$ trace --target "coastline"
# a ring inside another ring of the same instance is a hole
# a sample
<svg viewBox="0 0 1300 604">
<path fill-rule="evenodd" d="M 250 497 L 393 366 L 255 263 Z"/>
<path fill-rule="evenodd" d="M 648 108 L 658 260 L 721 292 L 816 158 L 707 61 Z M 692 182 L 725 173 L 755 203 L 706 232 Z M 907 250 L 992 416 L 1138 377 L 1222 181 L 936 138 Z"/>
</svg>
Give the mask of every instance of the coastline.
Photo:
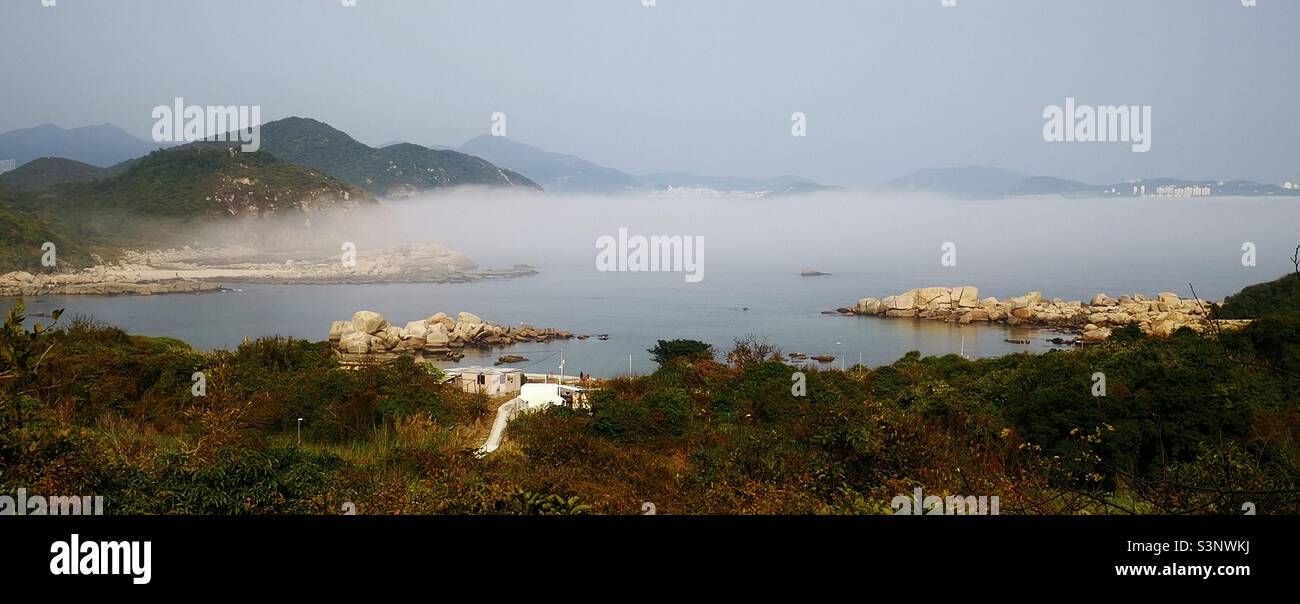
<svg viewBox="0 0 1300 604">
<path fill-rule="evenodd" d="M 349 264 L 336 256 L 295 254 L 281 259 L 272 260 L 243 248 L 182 248 L 171 250 L 127 251 L 121 263 L 101 264 L 76 271 L 37 273 L 14 271 L 0 275 L 0 297 L 48 295 L 150 295 L 176 293 L 209 293 L 227 289 L 223 284 L 242 283 L 299 284 L 468 283 L 491 279 L 507 279 L 539 274 L 534 267 L 524 264 L 502 269 L 482 269 L 466 255 L 435 244 L 399 245 L 357 253 Z"/>
<path fill-rule="evenodd" d="M 845 315 L 942 321 L 962 324 L 981 323 L 1002 323 L 1006 325 L 1060 330 L 1081 334 L 1075 343 L 1088 344 L 1107 340 L 1116 329 L 1133 326 L 1148 334 L 1166 338 L 1183 327 L 1198 331 L 1206 329 L 1213 323 L 1231 328 L 1247 324 L 1249 320 L 1213 320 L 1208 316 L 1216 303 L 1195 298 L 1183 298 L 1173 292 L 1162 292 L 1151 298 L 1137 292 L 1115 298 L 1099 292 L 1089 302 L 1054 299 L 1047 302 L 1038 291 L 1000 301 L 995 297 L 980 298 L 978 287 L 971 286 L 918 288 L 882 298 L 865 297 L 850 307 L 842 307 L 833 312 Z"/>
</svg>

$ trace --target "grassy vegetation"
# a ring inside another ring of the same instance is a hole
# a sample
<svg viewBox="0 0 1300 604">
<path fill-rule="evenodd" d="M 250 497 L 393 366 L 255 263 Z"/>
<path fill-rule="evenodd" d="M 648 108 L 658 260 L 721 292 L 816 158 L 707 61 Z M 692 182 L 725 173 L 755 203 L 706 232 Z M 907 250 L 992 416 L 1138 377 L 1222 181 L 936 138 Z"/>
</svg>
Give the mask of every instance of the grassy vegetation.
<svg viewBox="0 0 1300 604">
<path fill-rule="evenodd" d="M 44 189 L 54 185 L 77 182 L 88 182 L 113 175 L 113 170 L 98 167 L 74 160 L 47 157 L 34 160 L 0 176 L 0 181 L 14 190 L 25 191 Z"/>
<path fill-rule="evenodd" d="M 262 150 L 286 161 L 318 169 L 379 195 L 402 191 L 411 192 L 463 185 L 501 186 L 511 182 L 518 186 L 538 188 L 536 184 L 519 174 L 502 169 L 480 158 L 452 151 L 435 150 L 411 144 L 399 144 L 379 149 L 369 147 L 325 123 L 306 118 L 292 117 L 265 124 L 262 128 Z"/>
<path fill-rule="evenodd" d="M 372 193 L 409 192 L 467 184 L 537 186 L 526 178 L 470 155 L 401 144 L 381 149 L 373 149 L 318 121 L 291 117 L 263 126 L 264 144 L 260 152 L 233 152 L 238 143 L 200 142 L 164 150 L 105 169 L 61 158 L 42 158 L 0 177 L 0 272 L 38 269 L 40 244 L 50 240 L 58 245 L 62 267 L 79 268 L 91 264 L 91 251 L 112 261 L 124 248 L 165 247 L 192 244 L 202 232 L 201 227 L 215 220 L 274 216 L 377 203 Z"/>
<path fill-rule="evenodd" d="M 316 192 L 335 194 L 341 201 L 344 192 L 356 196 L 357 201 L 373 202 L 373 198 L 364 192 L 311 169 L 283 162 L 265 153 L 231 153 L 224 150 L 195 148 L 157 151 L 138 161 L 120 175 L 92 182 L 60 184 L 28 197 L 24 203 L 50 211 L 109 211 L 132 215 L 189 219 L 218 218 L 249 213 L 270 214 L 301 210 L 308 199 Z"/>
<path fill-rule="evenodd" d="M 19 194 L 0 183 L 0 272 L 19 270 L 34 272 L 49 270 L 41 265 L 42 247 L 47 241 L 55 244 L 58 258 L 61 262 L 76 266 L 88 264 L 90 256 L 86 250 L 73 242 L 75 238 L 68 235 L 65 230 L 37 216 L 14 207 Z"/>
<path fill-rule="evenodd" d="M 1220 317 L 1227 319 L 1242 319 L 1259 317 L 1271 312 L 1283 311 L 1290 312 L 1300 312 L 1300 269 L 1295 273 L 1286 275 L 1275 280 L 1246 287 L 1240 292 L 1225 299 L 1219 313 Z"/>
<path fill-rule="evenodd" d="M 756 339 L 740 340 L 722 363 L 690 341 L 660 342 L 663 364 L 652 376 L 615 378 L 593 395 L 590 410 L 551 409 L 512 420 L 503 448 L 483 459 L 473 455 L 494 412 L 487 399 L 442 385 L 438 375 L 408 360 L 350 370 L 340 368 L 326 344 L 282 339 L 262 339 L 227 352 L 203 353 L 175 341 L 140 337 L 80 319 L 35 337 L 25 329 L 6 329 L 6 340 L 49 352 L 38 365 L 0 360 L 0 492 L 101 494 L 111 513 L 338 513 L 344 502 L 355 502 L 361 513 L 641 513 L 643 502 L 653 502 L 659 513 L 888 513 L 891 498 L 920 486 L 927 495 L 999 495 L 1002 513 L 1237 513 L 1250 501 L 1261 514 L 1300 513 L 1300 313 L 1271 311 L 1247 328 L 1217 338 L 1184 330 L 1165 340 L 1122 329 L 1109 343 L 1082 349 L 969 361 L 954 355 L 924 358 L 913 352 L 889 366 L 823 372 L 805 368 L 806 397 L 791 394 L 793 367 Z M 193 373 L 204 373 L 207 396 L 193 397 Z M 1105 373 L 1107 396 L 1092 396 L 1096 372 Z"/>
<path fill-rule="evenodd" d="M 79 247 L 59 245 L 60 257 L 69 267 L 85 266 L 89 255 L 78 253 L 89 248 L 110 259 L 122 247 L 161 246 L 193 243 L 194 228 L 212 221 L 237 217 L 260 217 L 312 211 L 350 204 L 377 204 L 369 193 L 313 169 L 283 162 L 265 153 L 231 153 L 225 150 L 192 148 L 158 151 L 135 161 L 121 173 L 89 182 L 66 182 L 31 191 L 0 190 L 0 237 L 20 243 L 61 234 L 63 242 L 77 241 Z M 0 260 L 0 271 L 16 270 L 27 256 L 11 257 L 8 244 Z M 25 254 L 27 247 L 15 246 Z"/>
</svg>

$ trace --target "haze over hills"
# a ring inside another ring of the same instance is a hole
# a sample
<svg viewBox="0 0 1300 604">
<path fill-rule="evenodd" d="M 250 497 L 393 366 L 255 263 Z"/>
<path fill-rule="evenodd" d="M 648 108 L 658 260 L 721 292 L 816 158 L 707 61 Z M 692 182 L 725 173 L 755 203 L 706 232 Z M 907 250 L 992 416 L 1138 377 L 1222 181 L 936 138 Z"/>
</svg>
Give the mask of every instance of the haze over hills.
<svg viewBox="0 0 1300 604">
<path fill-rule="evenodd" d="M 892 192 L 931 192 L 959 198 L 993 198 L 1000 197 L 1007 191 L 1025 181 L 1030 175 L 997 168 L 981 166 L 963 166 L 961 167 L 934 169 L 923 169 L 882 184 L 877 189 Z"/>
<path fill-rule="evenodd" d="M 1244 180 L 1147 178 L 1107 184 L 1091 184 L 1074 180 L 1045 176 L 1035 176 L 987 166 L 963 166 L 959 167 L 920 170 L 880 185 L 878 191 L 895 193 L 902 192 L 935 193 L 961 199 L 999 199 L 1004 197 L 1033 196 L 1086 197 L 1157 195 L 1161 187 L 1180 189 L 1195 187 L 1208 189 L 1215 196 L 1300 196 L 1300 188 L 1290 188 Z"/>
<path fill-rule="evenodd" d="M 788 194 L 835 189 L 797 176 L 783 176 L 764 179 L 737 177 L 716 177 L 684 172 L 670 172 L 640 175 L 632 175 L 617 169 L 600 165 L 577 156 L 552 152 L 501 136 L 481 135 L 460 146 L 461 151 L 482 157 L 499 165 L 516 171 L 541 184 L 547 191 L 572 193 L 611 194 L 662 191 L 673 189 L 709 190 L 720 193 L 733 192 Z"/>
<path fill-rule="evenodd" d="M 55 157 L 74 160 L 98 167 L 110 167 L 123 161 L 145 155 L 165 146 L 154 142 L 140 139 L 111 124 L 107 124 L 67 129 L 51 124 L 47 124 L 34 127 L 14 130 L 0 134 L 0 159 L 14 159 L 20 166 L 38 158 Z"/>
<path fill-rule="evenodd" d="M 482 135 L 457 148 L 435 145 L 424 147 L 396 139 L 374 148 L 327 124 L 310 118 L 290 117 L 261 125 L 260 150 L 287 162 L 315 168 L 380 196 L 403 197 L 426 191 L 464 185 L 520 187 L 566 193 L 612 194 L 683 190 L 756 193 L 760 195 L 805 193 L 834 189 L 794 175 L 771 178 L 714 177 L 685 172 L 668 172 L 636 176 L 568 154 L 555 153 L 503 137 Z M 65 130 L 48 125 L 0 134 L 22 170 L 7 179 L 13 188 L 23 190 L 43 189 L 58 184 L 89 181 L 121 173 L 146 154 L 163 146 L 134 138 L 112 125 Z M 230 148 L 236 143 L 212 140 L 186 144 L 181 147 Z M 35 165 L 26 165 L 37 159 L 43 160 Z"/>
<path fill-rule="evenodd" d="M 101 168 L 75 160 L 51 157 L 36 159 L 20 166 L 14 170 L 0 174 L 0 181 L 17 191 L 28 191 L 45 189 L 58 184 L 77 182 L 87 182 L 105 178 L 115 173 L 116 168 Z"/>
<path fill-rule="evenodd" d="M 669 187 L 682 188 L 703 188 L 721 191 L 741 191 L 770 192 L 776 194 L 804 193 L 838 189 L 838 187 L 819 184 L 796 175 L 787 175 L 763 179 L 736 177 L 721 177 L 702 175 L 686 172 L 666 172 L 640 175 L 636 177 L 647 187 L 655 189 L 664 189 Z"/>
<path fill-rule="evenodd" d="M 545 190 L 553 192 L 575 192 L 599 194 L 623 193 L 640 189 L 642 185 L 638 180 L 616 169 L 601 166 L 575 156 L 549 152 L 502 136 L 482 135 L 471 140 L 460 147 L 460 151 L 482 157 L 498 165 L 516 171 L 541 184 Z"/>
<path fill-rule="evenodd" d="M 235 153 L 222 149 L 179 148 L 157 151 L 132 163 L 124 172 L 93 181 L 57 184 L 40 191 L 12 192 L 4 201 L 4 206 L 34 215 L 68 233 L 76 233 L 78 241 L 92 241 L 98 244 L 132 246 L 167 243 L 185 236 L 184 228 L 237 218 L 257 219 L 291 215 L 310 216 L 326 210 L 352 210 L 367 206 L 380 207 L 371 193 L 311 168 L 285 162 L 263 152 Z"/>
<path fill-rule="evenodd" d="M 204 149 L 174 149 L 155 152 L 141 159 L 121 174 L 92 182 L 61 184 L 35 196 L 46 209 L 51 206 L 119 210 L 150 216 L 222 218 L 244 216 L 267 216 L 293 212 L 309 212 L 335 206 L 352 207 L 377 203 L 370 193 L 311 168 L 286 162 L 264 152 L 242 153 Z"/>
<path fill-rule="evenodd" d="M 287 162 L 315 168 L 378 195 L 393 197 L 403 197 L 430 190 L 467 185 L 514 187 L 541 189 L 536 183 L 517 173 L 497 166 L 481 158 L 454 151 L 436 150 L 408 143 L 398 143 L 379 148 L 370 147 L 328 124 L 309 118 L 291 117 L 263 124 L 260 130 L 261 150 Z M 237 146 L 238 143 L 204 142 L 204 146 Z"/>
<path fill-rule="evenodd" d="M 90 255 L 76 242 L 78 238 L 68 236 L 65 230 L 44 219 L 16 207 L 19 194 L 0 181 L 0 272 L 15 270 L 37 271 L 41 269 L 42 246 L 47 242 L 55 243 L 60 259 L 73 265 L 84 265 L 90 262 Z"/>
</svg>

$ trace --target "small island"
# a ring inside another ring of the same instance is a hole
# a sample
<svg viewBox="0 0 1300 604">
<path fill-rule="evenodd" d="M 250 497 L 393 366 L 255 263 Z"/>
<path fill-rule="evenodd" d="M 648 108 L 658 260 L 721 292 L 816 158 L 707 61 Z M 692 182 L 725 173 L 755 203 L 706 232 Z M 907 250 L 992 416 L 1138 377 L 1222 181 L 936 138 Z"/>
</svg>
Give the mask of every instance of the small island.
<svg viewBox="0 0 1300 604">
<path fill-rule="evenodd" d="M 921 319 L 960 323 L 1004 323 L 1008 325 L 1060 329 L 1081 332 L 1083 343 L 1100 342 L 1110 337 L 1116 328 L 1135 325 L 1144 333 L 1165 337 L 1184 327 L 1200 332 L 1210 324 L 1207 315 L 1210 303 L 1194 298 L 1183 298 L 1172 292 L 1163 292 L 1152 298 L 1136 293 L 1115 298 L 1099 292 L 1087 303 L 1080 301 L 1046 300 L 1036 291 L 1001 301 L 993 297 L 980 298 L 978 288 L 972 286 L 919 288 L 882 298 L 865 297 L 852 306 L 837 309 L 838 314 Z M 1243 321 L 1219 321 L 1223 325 L 1238 325 Z"/>
<path fill-rule="evenodd" d="M 538 328 L 525 324 L 517 327 L 500 325 L 485 321 L 473 313 L 461 312 L 453 319 L 445 312 L 437 312 L 427 318 L 408 322 L 403 328 L 390 324 L 380 313 L 365 310 L 355 312 L 351 319 L 335 321 L 331 324 L 328 337 L 330 344 L 345 362 L 361 362 L 413 355 L 417 360 L 458 360 L 464 356 L 461 350 L 465 348 L 489 349 L 521 343 L 571 339 L 575 337 L 571 332 L 552 328 Z M 507 355 L 500 358 L 506 363 L 524 360 L 516 355 Z"/>
</svg>

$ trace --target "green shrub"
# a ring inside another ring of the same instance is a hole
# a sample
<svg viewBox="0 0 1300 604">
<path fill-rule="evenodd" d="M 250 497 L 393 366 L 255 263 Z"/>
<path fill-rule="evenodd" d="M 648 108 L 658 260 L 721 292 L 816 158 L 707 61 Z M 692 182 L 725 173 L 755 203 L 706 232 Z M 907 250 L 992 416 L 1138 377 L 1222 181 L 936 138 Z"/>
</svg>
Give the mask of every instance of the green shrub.
<svg viewBox="0 0 1300 604">
<path fill-rule="evenodd" d="M 666 365 L 677 359 L 683 359 L 687 361 L 693 361 L 713 358 L 715 349 L 709 344 L 695 340 L 677 339 L 675 340 L 659 340 L 654 348 L 648 349 L 654 361 L 660 365 Z"/>
</svg>

